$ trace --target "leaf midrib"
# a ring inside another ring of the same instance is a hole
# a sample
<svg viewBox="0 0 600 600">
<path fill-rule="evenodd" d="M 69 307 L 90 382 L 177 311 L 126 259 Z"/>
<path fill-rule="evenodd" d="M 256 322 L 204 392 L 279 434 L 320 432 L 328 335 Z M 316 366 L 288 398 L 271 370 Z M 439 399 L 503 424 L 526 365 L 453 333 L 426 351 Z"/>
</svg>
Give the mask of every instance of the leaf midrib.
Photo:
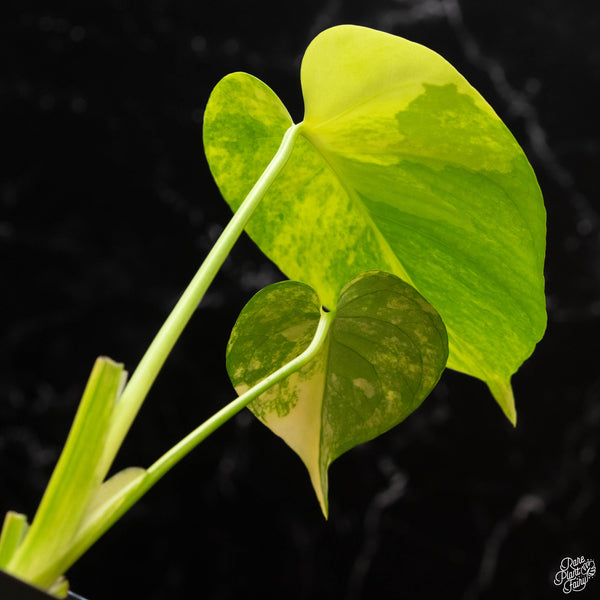
<svg viewBox="0 0 600 600">
<path fill-rule="evenodd" d="M 320 156 L 325 164 L 330 170 L 355 207 L 360 212 L 361 216 L 373 232 L 379 246 L 384 249 L 384 254 L 389 263 L 396 267 L 394 274 L 402 279 L 407 283 L 415 287 L 410 276 L 376 225 L 366 207 L 355 190 L 347 185 L 327 156 L 315 142 L 310 135 L 310 128 L 301 122 L 299 133 L 305 138 Z"/>
</svg>

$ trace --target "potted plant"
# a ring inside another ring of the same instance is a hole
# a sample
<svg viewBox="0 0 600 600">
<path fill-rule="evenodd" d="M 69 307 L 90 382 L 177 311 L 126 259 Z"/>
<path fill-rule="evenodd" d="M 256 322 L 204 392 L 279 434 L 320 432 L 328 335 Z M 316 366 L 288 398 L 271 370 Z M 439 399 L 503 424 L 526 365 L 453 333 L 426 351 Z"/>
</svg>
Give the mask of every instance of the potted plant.
<svg viewBox="0 0 600 600">
<path fill-rule="evenodd" d="M 8 512 L 0 539 L 0 566 L 8 575 L 0 581 L 14 587 L 14 576 L 58 598 L 70 593 L 64 575 L 75 561 L 174 465 L 216 429 L 246 406 L 298 454 L 305 464 L 323 514 L 328 515 L 328 466 L 346 451 L 385 432 L 411 414 L 430 393 L 446 366 L 484 381 L 507 418 L 516 425 L 516 412 L 510 379 L 543 335 L 546 322 L 544 291 L 545 211 L 536 178 L 518 143 L 485 100 L 451 65 L 431 50 L 401 38 L 367 28 L 347 25 L 324 30 L 309 46 L 302 62 L 301 79 L 305 105 L 304 121 L 295 124 L 274 92 L 250 74 L 234 73 L 221 80 L 209 98 L 204 121 L 204 144 L 209 167 L 234 215 L 129 379 L 123 365 L 103 356 L 96 360 L 62 454 L 30 526 L 26 515 Z M 232 330 L 227 349 L 227 370 L 238 396 L 147 468 L 127 468 L 107 478 L 112 463 L 155 378 L 235 242 L 244 230 L 290 279 L 262 289 L 246 305 Z"/>
</svg>

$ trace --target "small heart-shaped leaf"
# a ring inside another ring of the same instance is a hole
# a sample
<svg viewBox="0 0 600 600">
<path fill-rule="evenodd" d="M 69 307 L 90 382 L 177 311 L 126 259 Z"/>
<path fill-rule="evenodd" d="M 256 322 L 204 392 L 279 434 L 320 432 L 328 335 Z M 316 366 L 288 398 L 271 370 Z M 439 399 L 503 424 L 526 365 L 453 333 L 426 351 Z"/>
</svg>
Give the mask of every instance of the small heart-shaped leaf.
<svg viewBox="0 0 600 600">
<path fill-rule="evenodd" d="M 359 276 L 344 288 L 335 307 L 335 317 L 322 350 L 310 363 L 267 391 L 249 405 L 250 410 L 300 456 L 306 466 L 324 514 L 328 514 L 328 467 L 339 456 L 356 445 L 375 438 L 403 420 L 418 407 L 437 382 L 446 364 L 448 351 L 445 327 L 435 309 L 413 288 L 394 275 L 381 272 L 369 272 Z M 227 349 L 227 371 L 238 393 L 242 393 L 297 356 L 308 347 L 315 333 L 320 316 L 321 304 L 314 290 L 301 282 L 287 281 L 272 285 L 258 292 L 244 308 L 235 325 Z"/>
</svg>

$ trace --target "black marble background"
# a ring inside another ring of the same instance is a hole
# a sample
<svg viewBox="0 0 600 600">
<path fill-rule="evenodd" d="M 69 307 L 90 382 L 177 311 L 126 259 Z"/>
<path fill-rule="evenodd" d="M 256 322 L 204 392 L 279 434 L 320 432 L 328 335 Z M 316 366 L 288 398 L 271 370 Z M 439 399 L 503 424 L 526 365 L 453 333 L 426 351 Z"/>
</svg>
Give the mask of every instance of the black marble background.
<svg viewBox="0 0 600 600">
<path fill-rule="evenodd" d="M 537 172 L 548 210 L 547 291 L 550 324 L 545 338 L 514 379 L 520 423 L 513 430 L 480 382 L 449 371 L 422 408 L 390 433 L 345 455 L 331 467 L 331 515 L 325 523 L 300 460 L 246 411 L 218 431 L 163 480 L 69 572 L 73 589 L 91 600 L 191 598 L 364 599 L 381 598 L 534 599 L 563 597 L 551 581 L 564 555 L 599 559 L 600 309 L 600 248 L 597 174 L 600 155 L 597 110 L 600 81 L 599 9 L 595 0 L 309 0 L 302 2 L 176 1 L 22 2 L 2 3 L 0 22 L 0 313 L 0 510 L 16 509 L 32 516 L 63 442 L 94 357 L 104 353 L 133 367 L 230 216 L 204 161 L 201 134 L 203 110 L 212 87 L 227 73 L 243 69 L 261 78 L 279 94 L 297 121 L 303 116 L 298 75 L 302 52 L 316 33 L 329 26 L 347 22 L 379 28 L 428 45 L 449 59 L 486 97 L 516 135 Z M 237 313 L 256 289 L 283 277 L 246 238 L 236 247 L 174 352 L 140 414 L 118 464 L 147 466 L 172 444 L 234 396 L 224 369 L 224 347 Z M 597 575 L 580 597 L 597 598 L 600 582 Z"/>
</svg>

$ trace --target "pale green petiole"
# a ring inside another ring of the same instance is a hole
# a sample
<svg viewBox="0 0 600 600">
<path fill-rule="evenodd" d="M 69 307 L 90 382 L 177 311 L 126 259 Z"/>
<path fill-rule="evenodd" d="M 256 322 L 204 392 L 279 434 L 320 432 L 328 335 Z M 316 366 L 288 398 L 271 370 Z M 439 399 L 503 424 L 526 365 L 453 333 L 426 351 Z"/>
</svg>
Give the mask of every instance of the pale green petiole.
<svg viewBox="0 0 600 600">
<path fill-rule="evenodd" d="M 26 516 L 22 514 L 13 511 L 9 511 L 6 515 L 0 535 L 0 568 L 5 568 L 14 553 L 21 543 L 28 529 L 28 525 Z"/>
<path fill-rule="evenodd" d="M 300 124 L 295 124 L 288 129 L 277 152 L 226 227 L 144 355 L 123 392 L 113 413 L 111 427 L 102 459 L 102 464 L 109 468 L 142 404 L 164 363 L 224 261 L 228 256 L 251 216 L 269 187 L 286 163 L 293 149 L 294 143 L 299 131 Z"/>
<path fill-rule="evenodd" d="M 276 153 L 221 235 L 146 352 L 128 384 L 124 387 L 125 375 L 122 366 L 105 358 L 97 359 L 66 444 L 31 527 L 28 531 L 25 517 L 10 513 L 0 539 L 0 568 L 49 590 L 54 585 L 62 586 L 52 590 L 60 598 L 67 591 L 58 577 L 164 474 L 196 445 L 270 385 L 279 380 L 270 378 L 254 391 L 254 396 L 249 392 L 218 413 L 177 445 L 147 471 L 143 469 L 128 469 L 102 483 L 137 413 L 166 359 L 265 193 L 290 156 L 301 125 L 292 125 L 286 132 Z M 290 363 L 285 371 L 275 375 L 281 377 L 304 364 L 301 360 Z"/>
<path fill-rule="evenodd" d="M 157 482 L 174 466 L 201 442 L 265 391 L 305 365 L 317 356 L 326 341 L 330 326 L 335 317 L 335 313 L 322 310 L 320 319 L 314 336 L 310 344 L 301 354 L 238 397 L 198 427 L 160 458 L 146 470 L 133 468 L 120 472 L 103 485 L 113 484 L 114 492 L 108 494 L 105 502 L 85 518 L 68 550 L 64 554 L 55 557 L 53 562 L 46 565 L 47 573 L 63 573 L 102 535 Z M 121 478 L 122 482 L 113 480 Z"/>
<path fill-rule="evenodd" d="M 252 401 L 268 389 L 305 365 L 313 359 L 321 349 L 326 339 L 330 327 L 335 317 L 335 311 L 329 311 L 321 310 L 321 316 L 313 340 L 306 350 L 297 357 L 270 375 L 241 395 L 202 424 L 156 461 L 147 471 L 147 490 L 154 484 L 197 445 Z"/>
<path fill-rule="evenodd" d="M 124 379 L 123 365 L 101 356 L 96 360 L 65 445 L 37 511 L 34 519 L 21 544 L 14 548 L 9 557 L 5 546 L 7 559 L 6 569 L 18 577 L 44 588 L 50 587 L 61 574 L 52 572 L 46 574 L 48 562 L 65 552 L 76 535 L 89 503 L 102 483 L 105 474 L 98 466 L 106 438 L 112 412 Z"/>
</svg>

